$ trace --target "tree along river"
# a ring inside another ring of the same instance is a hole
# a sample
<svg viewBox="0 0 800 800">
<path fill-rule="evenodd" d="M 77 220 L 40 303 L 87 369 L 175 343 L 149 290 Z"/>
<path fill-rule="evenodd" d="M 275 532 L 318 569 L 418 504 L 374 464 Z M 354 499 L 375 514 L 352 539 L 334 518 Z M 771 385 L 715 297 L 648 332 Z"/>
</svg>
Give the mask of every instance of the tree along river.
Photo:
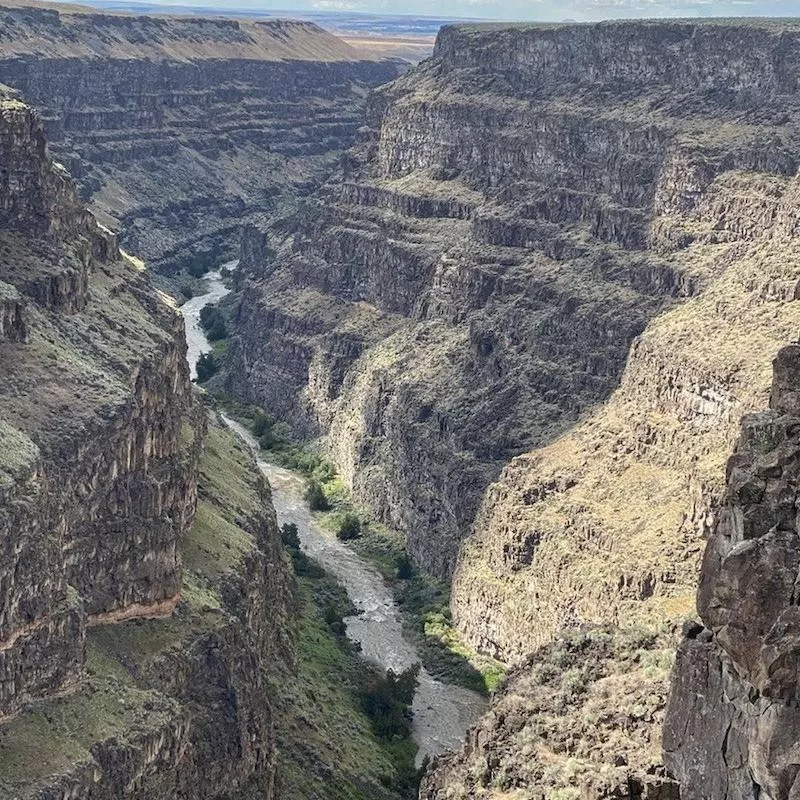
<svg viewBox="0 0 800 800">
<path fill-rule="evenodd" d="M 270 483 L 279 524 L 296 523 L 303 550 L 317 561 L 343 585 L 358 614 L 345 619 L 348 638 L 361 644 L 363 656 L 385 668 L 399 672 L 421 661 L 415 648 L 403 635 L 401 613 L 394 599 L 392 590 L 377 569 L 315 521 L 305 501 L 305 479 L 298 474 L 265 461 L 260 456 L 258 444 L 246 428 L 226 417 L 226 422 L 255 452 L 259 467 Z M 460 748 L 466 729 L 472 725 L 486 708 L 486 700 L 475 692 L 434 679 L 424 668 L 420 670 L 419 683 L 413 705 L 413 736 L 419 747 L 417 764 L 426 756 Z M 207 274 L 208 293 L 191 299 L 180 308 L 185 316 L 190 367 L 194 379 L 196 360 L 211 348 L 199 323 L 200 309 L 217 302 L 228 293 L 218 271 Z"/>
</svg>

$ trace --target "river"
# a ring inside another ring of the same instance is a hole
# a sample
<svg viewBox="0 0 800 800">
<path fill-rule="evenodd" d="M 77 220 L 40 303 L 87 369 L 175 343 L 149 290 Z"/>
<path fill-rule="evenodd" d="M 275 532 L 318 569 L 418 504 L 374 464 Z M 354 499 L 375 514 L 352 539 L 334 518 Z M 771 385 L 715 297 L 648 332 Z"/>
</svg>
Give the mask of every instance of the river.
<svg viewBox="0 0 800 800">
<path fill-rule="evenodd" d="M 267 462 L 260 457 L 257 442 L 243 426 L 226 417 L 226 422 L 255 452 L 259 467 L 270 483 L 279 524 L 296 523 L 303 550 L 316 560 L 343 585 L 358 614 L 345 619 L 348 637 L 360 644 L 364 656 L 384 668 L 398 672 L 420 661 L 415 647 L 403 636 L 401 613 L 394 599 L 392 590 L 377 569 L 329 532 L 316 523 L 304 499 L 306 480 L 297 474 Z M 414 702 L 413 736 L 418 745 L 417 764 L 426 756 L 460 748 L 466 729 L 474 723 L 487 706 L 485 698 L 466 689 L 437 680 L 422 668 Z M 185 315 L 191 370 L 195 378 L 195 363 L 200 354 L 211 349 L 199 323 L 200 310 L 207 304 L 217 302 L 228 293 L 218 271 L 207 274 L 208 293 L 191 299 L 180 308 Z M 236 262 L 225 266 L 235 267 Z"/>
</svg>

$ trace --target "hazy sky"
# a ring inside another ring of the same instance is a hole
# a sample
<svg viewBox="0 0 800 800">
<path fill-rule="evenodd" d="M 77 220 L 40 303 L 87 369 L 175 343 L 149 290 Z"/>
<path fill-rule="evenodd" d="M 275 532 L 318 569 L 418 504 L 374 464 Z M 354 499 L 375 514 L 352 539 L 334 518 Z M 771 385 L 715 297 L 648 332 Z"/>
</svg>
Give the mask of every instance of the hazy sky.
<svg viewBox="0 0 800 800">
<path fill-rule="evenodd" d="M 612 18 L 670 16 L 694 17 L 699 16 L 800 16 L 800 0 L 237 0 L 227 3 L 222 0 L 150 0 L 159 5 L 175 4 L 203 6 L 272 9 L 351 11 L 416 14 L 432 16 L 558 21 L 566 19 L 582 20 L 595 20 Z"/>
</svg>

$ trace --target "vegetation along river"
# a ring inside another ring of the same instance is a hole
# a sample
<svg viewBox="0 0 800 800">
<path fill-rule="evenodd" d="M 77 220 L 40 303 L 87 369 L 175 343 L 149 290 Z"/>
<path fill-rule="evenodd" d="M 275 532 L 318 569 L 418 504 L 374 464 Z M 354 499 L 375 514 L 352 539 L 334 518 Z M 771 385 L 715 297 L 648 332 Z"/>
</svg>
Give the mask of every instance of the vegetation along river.
<svg viewBox="0 0 800 800">
<path fill-rule="evenodd" d="M 305 479 L 299 474 L 267 462 L 260 457 L 258 444 L 250 432 L 237 422 L 226 418 L 226 422 L 255 452 L 260 468 L 270 482 L 279 524 L 292 523 L 297 525 L 302 549 L 318 562 L 343 585 L 359 614 L 345 619 L 348 637 L 360 644 L 364 656 L 384 668 L 399 672 L 421 661 L 415 648 L 403 635 L 401 613 L 394 599 L 392 590 L 378 570 L 332 534 L 317 524 L 305 501 Z M 486 700 L 472 691 L 436 680 L 424 668 L 420 670 L 419 683 L 414 702 L 413 735 L 419 747 L 418 764 L 426 756 L 460 748 L 466 730 L 486 708 Z M 211 349 L 199 322 L 200 310 L 207 305 L 216 303 L 228 293 L 218 270 L 206 276 L 208 292 L 186 302 L 181 308 L 186 320 L 188 351 L 193 378 L 197 357 Z M 235 267 L 235 262 L 226 266 Z"/>
</svg>

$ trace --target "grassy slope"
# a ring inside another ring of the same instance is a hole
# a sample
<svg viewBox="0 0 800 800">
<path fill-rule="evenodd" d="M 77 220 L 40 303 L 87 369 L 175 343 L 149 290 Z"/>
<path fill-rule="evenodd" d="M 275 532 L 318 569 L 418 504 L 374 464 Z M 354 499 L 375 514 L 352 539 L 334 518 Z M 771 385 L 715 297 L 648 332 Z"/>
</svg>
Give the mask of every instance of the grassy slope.
<svg viewBox="0 0 800 800">
<path fill-rule="evenodd" d="M 147 685 L 147 672 L 167 652 L 188 647 L 199 634 L 227 624 L 230 617 L 218 590 L 219 580 L 227 570 L 236 571 L 256 543 L 245 524 L 264 511 L 250 455 L 232 434 L 212 423 L 201 462 L 200 499 L 196 523 L 183 541 L 185 572 L 182 604 L 176 616 L 165 620 L 141 620 L 93 629 L 89 634 L 87 681 L 74 695 L 42 702 L 0 729 L 0 797 L 29 797 L 52 776 L 71 771 L 80 763 L 92 763 L 91 747 L 112 738 L 132 742 L 149 732 L 155 732 L 189 712 L 180 703 Z M 332 800 L 392 800 L 398 796 L 382 786 L 381 779 L 392 782 L 395 770 L 387 750 L 377 742 L 352 690 L 360 675 L 359 659 L 347 651 L 325 622 L 323 608 L 343 602 L 328 579 L 312 580 L 305 578 L 298 581 L 297 596 L 299 612 L 294 624 L 296 663 L 276 663 L 271 679 L 279 750 L 279 778 L 287 797 Z M 275 612 L 283 615 L 281 603 L 275 603 Z"/>
<path fill-rule="evenodd" d="M 327 576 L 314 579 L 305 577 L 296 582 L 296 616 L 279 627 L 293 639 L 286 649 L 294 654 L 275 660 L 269 676 L 278 750 L 278 779 L 282 795 L 297 800 L 393 800 L 398 796 L 384 787 L 381 781 L 392 783 L 396 770 L 386 749 L 377 741 L 355 695 L 355 687 L 363 676 L 363 663 L 330 629 L 325 620 L 326 609 L 333 607 L 339 617 L 348 610 L 345 594 Z M 234 563 L 248 548 L 248 534 L 236 525 L 236 520 L 258 515 L 261 506 L 251 456 L 229 431 L 211 426 L 201 467 L 200 500 L 195 526 L 184 550 L 185 565 L 197 577 L 196 591 L 205 592 L 208 578 Z"/>
<path fill-rule="evenodd" d="M 395 771 L 389 751 L 376 740 L 368 720 L 360 709 L 355 690 L 364 668 L 358 656 L 350 651 L 347 643 L 338 639 L 325 622 L 324 609 L 332 605 L 342 612 L 343 594 L 329 578 L 299 578 L 297 592 L 299 608 L 294 637 L 296 661 L 293 667 L 281 669 L 271 679 L 275 707 L 280 789 L 282 795 L 298 800 L 386 800 L 398 796 L 384 785 L 393 783 Z"/>
</svg>

